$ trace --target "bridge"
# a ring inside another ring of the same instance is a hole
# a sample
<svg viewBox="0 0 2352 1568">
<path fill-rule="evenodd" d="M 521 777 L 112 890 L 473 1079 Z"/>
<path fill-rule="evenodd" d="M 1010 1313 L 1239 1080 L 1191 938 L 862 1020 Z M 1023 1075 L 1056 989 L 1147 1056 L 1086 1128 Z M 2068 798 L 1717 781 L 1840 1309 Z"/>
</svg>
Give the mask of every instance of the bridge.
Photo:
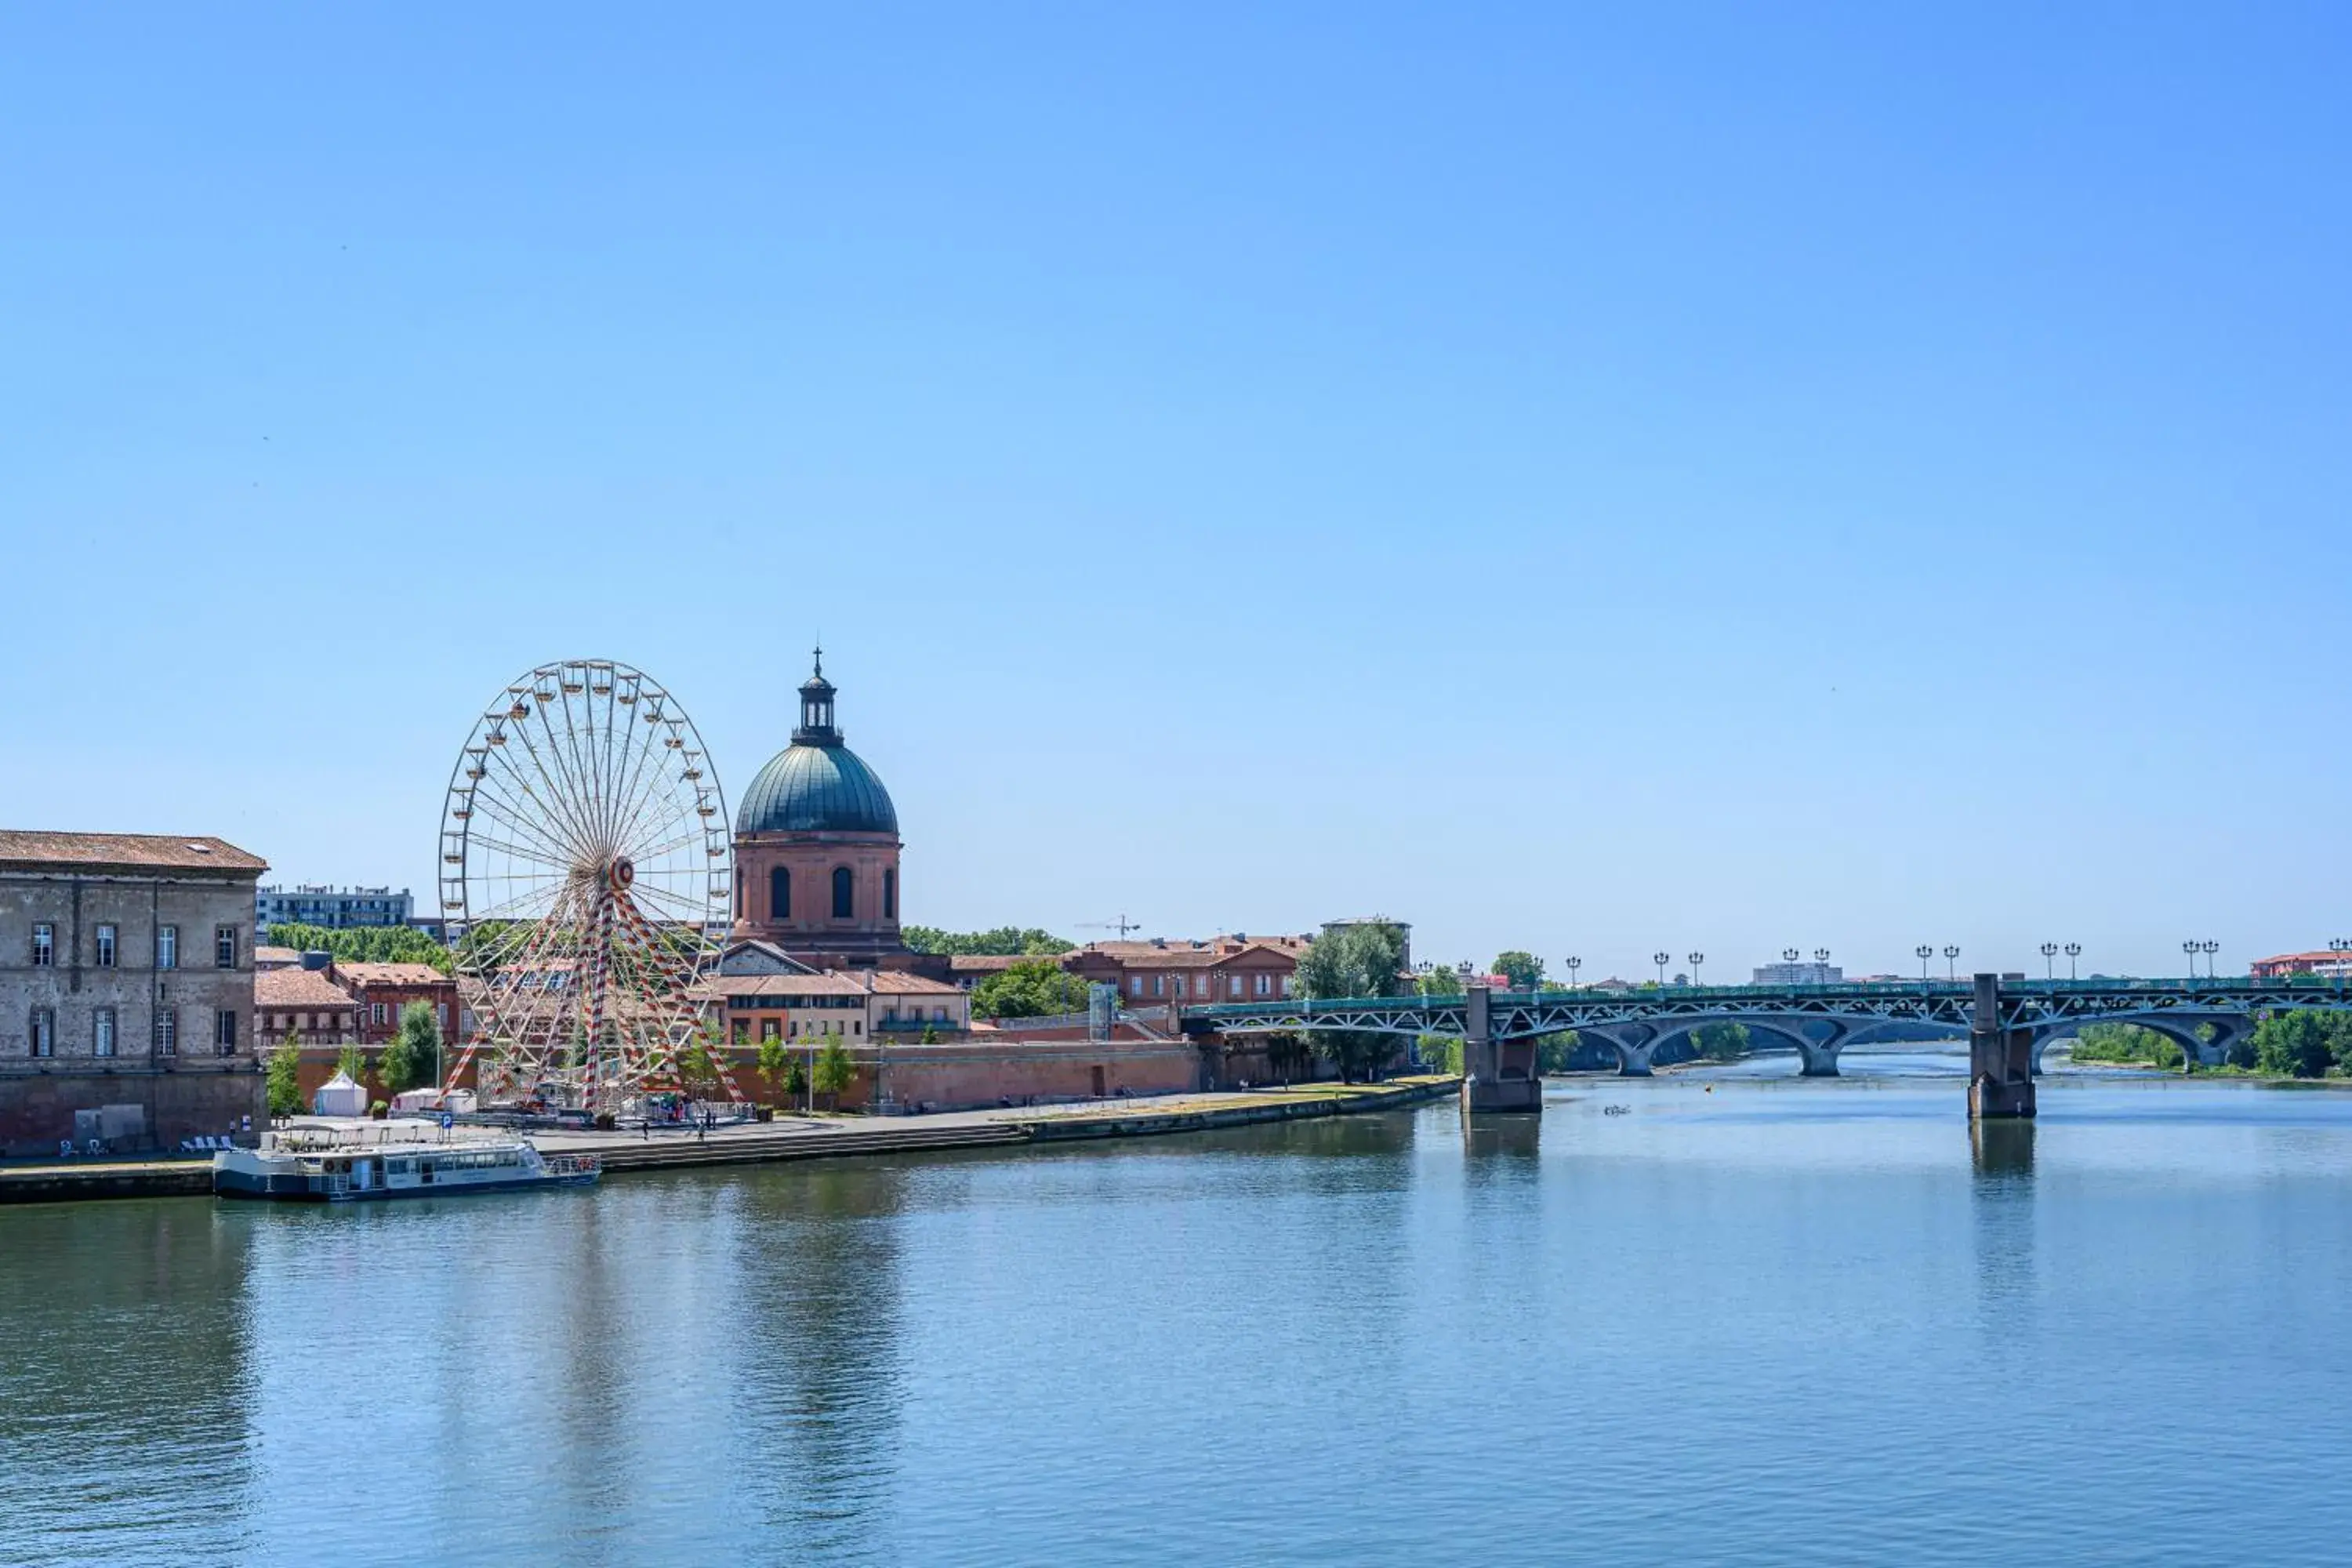
<svg viewBox="0 0 2352 1568">
<path fill-rule="evenodd" d="M 1943 1025 L 1969 1034 L 1972 1042 L 1971 1107 L 1982 1114 L 2032 1115 L 2032 1079 L 2049 1043 L 2097 1021 L 2138 1024 L 2179 1043 L 2188 1060 L 2221 1065 L 2265 1013 L 2284 1009 L 2352 1005 L 2339 983 L 2239 979 L 2032 981 L 2018 975 L 1981 973 L 1969 980 L 1791 985 L 1668 986 L 1497 992 L 1476 986 L 1454 995 L 1286 1000 L 1189 1006 L 1181 1015 L 1186 1031 L 1196 1036 L 1320 1030 L 1453 1037 L 1465 1041 L 1465 1103 L 1474 1110 L 1538 1109 L 1540 1094 L 1535 1041 L 1570 1029 L 1613 1047 L 1623 1075 L 1647 1076 L 1658 1050 L 1706 1025 L 1736 1022 L 1795 1047 L 1805 1076 L 1837 1076 L 1840 1053 L 1895 1024 Z"/>
</svg>

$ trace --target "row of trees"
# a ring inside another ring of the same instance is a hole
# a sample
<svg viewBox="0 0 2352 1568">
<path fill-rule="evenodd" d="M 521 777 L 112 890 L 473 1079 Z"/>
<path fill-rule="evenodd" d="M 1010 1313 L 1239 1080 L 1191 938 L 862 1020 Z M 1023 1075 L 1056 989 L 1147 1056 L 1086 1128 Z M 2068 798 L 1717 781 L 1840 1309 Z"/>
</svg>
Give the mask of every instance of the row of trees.
<svg viewBox="0 0 2352 1568">
<path fill-rule="evenodd" d="M 425 963 L 446 974 L 454 960 L 449 950 L 423 931 L 408 926 L 331 928 L 295 922 L 279 922 L 267 927 L 267 943 L 304 952 L 324 951 L 341 962 L 395 962 Z"/>
<path fill-rule="evenodd" d="M 373 1071 L 388 1095 L 437 1082 L 443 1038 L 433 1006 L 418 1000 L 403 1006 L 396 1032 L 373 1063 Z M 300 1038 L 289 1028 L 265 1064 L 265 1085 L 268 1111 L 273 1116 L 294 1116 L 305 1110 L 299 1081 Z M 372 1068 L 362 1047 L 353 1041 L 341 1047 L 338 1068 L 357 1082 L 362 1081 Z"/>
<path fill-rule="evenodd" d="M 901 938 L 914 952 L 936 954 L 1030 956 L 1056 955 L 1072 951 L 1075 944 L 1039 928 L 1018 928 L 1005 926 L 980 931 L 958 932 L 918 925 L 901 927 Z"/>
</svg>

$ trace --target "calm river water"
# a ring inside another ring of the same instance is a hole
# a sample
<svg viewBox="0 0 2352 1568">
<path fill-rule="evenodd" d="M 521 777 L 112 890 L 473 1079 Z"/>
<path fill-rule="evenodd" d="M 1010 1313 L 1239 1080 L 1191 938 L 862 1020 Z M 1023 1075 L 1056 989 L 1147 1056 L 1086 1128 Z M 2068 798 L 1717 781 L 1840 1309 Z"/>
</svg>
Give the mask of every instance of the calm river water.
<svg viewBox="0 0 2352 1568">
<path fill-rule="evenodd" d="M 2046 1081 L 2041 1125 L 1972 1145 L 1954 1058 L 1848 1058 L 1871 1075 L 1808 1084 L 1784 1058 L 1702 1075 L 1556 1084 L 1546 1115 L 1462 1132 L 1454 1109 L 1080 1149 L 615 1179 L 599 1191 L 330 1212 L 184 1201 L 0 1209 L 0 1563 L 2344 1563 L 2352 1535 L 2342 1464 L 2352 1413 L 2352 1093 L 2062 1075 Z"/>
</svg>

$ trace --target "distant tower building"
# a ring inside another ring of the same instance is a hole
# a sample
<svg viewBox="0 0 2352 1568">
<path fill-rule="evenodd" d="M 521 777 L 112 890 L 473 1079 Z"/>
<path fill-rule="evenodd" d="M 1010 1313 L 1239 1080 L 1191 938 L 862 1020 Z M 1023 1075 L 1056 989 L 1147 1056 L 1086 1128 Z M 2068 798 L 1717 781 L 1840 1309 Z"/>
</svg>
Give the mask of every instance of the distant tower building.
<svg viewBox="0 0 2352 1568">
<path fill-rule="evenodd" d="M 800 721 L 788 747 L 765 763 L 741 798 L 735 832 L 735 937 L 767 940 L 813 968 L 930 968 L 906 949 L 900 935 L 900 840 L 894 804 L 877 775 L 845 743 L 835 719 L 835 688 L 823 676 L 820 647 L 812 677 L 800 688 Z"/>
</svg>

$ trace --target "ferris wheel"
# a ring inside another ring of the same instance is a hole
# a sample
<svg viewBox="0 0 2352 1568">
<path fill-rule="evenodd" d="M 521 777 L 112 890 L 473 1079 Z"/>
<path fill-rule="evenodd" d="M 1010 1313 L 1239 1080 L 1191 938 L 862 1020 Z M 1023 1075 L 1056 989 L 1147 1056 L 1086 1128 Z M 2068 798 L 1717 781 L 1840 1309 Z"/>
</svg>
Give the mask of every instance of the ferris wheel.
<svg viewBox="0 0 2352 1568">
<path fill-rule="evenodd" d="M 680 1057 L 703 1031 L 730 903 L 730 837 L 724 796 L 698 731 L 677 699 L 643 672 L 613 660 L 585 659 L 542 665 L 509 685 L 478 719 L 452 773 L 440 832 L 440 900 L 455 952 L 467 1037 L 446 1079 L 453 1086 L 471 1061 L 485 1102 L 522 1100 L 609 1112 L 629 1097 L 678 1085 Z M 720 1079 L 731 1099 L 740 1097 L 720 1063 Z"/>
</svg>

